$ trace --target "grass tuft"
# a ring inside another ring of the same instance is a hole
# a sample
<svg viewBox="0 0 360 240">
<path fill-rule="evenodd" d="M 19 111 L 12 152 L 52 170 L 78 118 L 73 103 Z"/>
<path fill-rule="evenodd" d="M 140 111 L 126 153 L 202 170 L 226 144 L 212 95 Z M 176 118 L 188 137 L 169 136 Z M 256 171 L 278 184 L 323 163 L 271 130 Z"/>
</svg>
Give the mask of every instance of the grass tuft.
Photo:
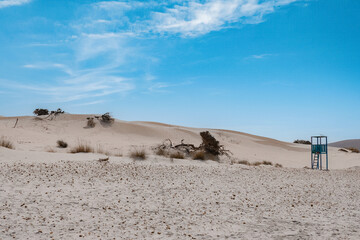
<svg viewBox="0 0 360 240">
<path fill-rule="evenodd" d="M 170 158 L 180 159 L 184 159 L 185 158 L 183 154 L 181 152 L 178 152 L 170 154 Z"/>
<path fill-rule="evenodd" d="M 284 167 L 281 165 L 282 164 L 277 163 L 276 162 L 275 167 L 280 168 Z"/>
<path fill-rule="evenodd" d="M 249 161 L 245 160 L 243 160 L 236 162 L 238 164 L 249 165 L 247 166 L 251 165 Z"/>
<path fill-rule="evenodd" d="M 14 146 L 12 142 L 8 140 L 4 137 L 1 137 L 0 142 L 0 146 L 3 147 L 10 149 L 14 149 Z"/>
<path fill-rule="evenodd" d="M 352 147 L 348 147 L 350 148 L 345 148 L 348 150 L 352 152 L 353 153 L 360 153 L 359 149 Z"/>
<path fill-rule="evenodd" d="M 195 154 L 193 155 L 193 159 L 196 160 L 205 160 L 205 152 L 203 151 L 199 151 L 195 152 Z"/>
<path fill-rule="evenodd" d="M 145 160 L 147 158 L 146 151 L 143 149 L 136 149 L 131 152 L 130 153 L 130 157 L 134 159 L 135 160 Z"/>
<path fill-rule="evenodd" d="M 94 149 L 89 145 L 87 143 L 79 142 L 77 146 L 71 149 L 70 153 L 94 153 Z"/>
</svg>

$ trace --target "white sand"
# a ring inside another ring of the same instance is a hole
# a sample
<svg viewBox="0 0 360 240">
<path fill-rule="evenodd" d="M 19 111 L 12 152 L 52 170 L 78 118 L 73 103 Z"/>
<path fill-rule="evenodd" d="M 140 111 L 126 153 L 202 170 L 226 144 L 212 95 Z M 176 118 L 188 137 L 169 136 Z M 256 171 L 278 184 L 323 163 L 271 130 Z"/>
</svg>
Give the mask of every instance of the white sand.
<svg viewBox="0 0 360 240">
<path fill-rule="evenodd" d="M 302 169 L 309 161 L 308 147 L 245 134 L 221 130 L 210 130 L 221 143 L 234 152 L 234 157 L 240 160 L 246 159 L 250 161 L 265 160 L 282 164 L 288 168 L 277 168 L 269 166 L 252 167 L 236 164 L 230 165 L 229 160 L 223 159 L 221 164 L 213 161 L 172 160 L 152 155 L 145 161 L 134 161 L 126 156 L 132 146 L 144 145 L 150 155 L 150 147 L 167 138 L 200 144 L 198 133 L 201 129 L 196 129 L 152 123 L 116 121 L 112 127 L 97 126 L 93 129 L 84 129 L 86 117 L 79 115 L 64 115 L 53 121 L 42 121 L 29 117 L 20 117 L 17 128 L 13 128 L 16 118 L 0 118 L 0 136 L 6 136 L 14 142 L 16 150 L 11 150 L 0 147 L 0 239 L 75 239 L 82 237 L 88 239 L 275 239 L 360 239 L 360 172 L 359 155 L 339 152 L 335 148 L 331 148 L 330 160 L 331 172 Z M 101 154 L 67 154 L 67 150 L 55 148 L 57 139 L 63 139 L 73 146 L 79 140 L 85 140 L 94 146 L 100 144 L 102 149 L 114 153 L 122 152 L 124 157 L 111 156 L 108 163 L 101 163 L 96 160 L 105 156 Z M 51 148 L 57 153 L 48 153 Z"/>
</svg>

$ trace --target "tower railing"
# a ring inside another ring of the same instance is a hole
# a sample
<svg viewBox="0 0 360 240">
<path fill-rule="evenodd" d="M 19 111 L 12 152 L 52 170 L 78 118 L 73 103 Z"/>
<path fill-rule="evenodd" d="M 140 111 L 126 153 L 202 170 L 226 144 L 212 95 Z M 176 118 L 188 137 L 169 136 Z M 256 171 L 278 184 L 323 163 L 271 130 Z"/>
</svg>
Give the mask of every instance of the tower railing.
<svg viewBox="0 0 360 240">
<path fill-rule="evenodd" d="M 328 170 L 328 141 L 327 136 L 312 136 L 311 139 L 311 168 L 313 169 L 317 169 L 322 170 L 323 168 L 322 162 L 323 160 L 323 156 L 325 156 L 326 162 L 326 170 Z"/>
</svg>

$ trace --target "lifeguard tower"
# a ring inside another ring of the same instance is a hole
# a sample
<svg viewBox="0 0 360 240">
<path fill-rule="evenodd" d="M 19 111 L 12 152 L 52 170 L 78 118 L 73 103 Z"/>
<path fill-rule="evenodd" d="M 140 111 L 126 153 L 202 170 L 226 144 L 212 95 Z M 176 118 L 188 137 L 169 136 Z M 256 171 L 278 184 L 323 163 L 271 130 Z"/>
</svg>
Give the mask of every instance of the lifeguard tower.
<svg viewBox="0 0 360 240">
<path fill-rule="evenodd" d="M 328 143 L 327 136 L 312 136 L 311 139 L 311 168 L 313 169 L 317 169 L 322 170 L 323 168 L 322 161 L 324 156 L 326 159 L 326 170 L 328 170 Z"/>
</svg>

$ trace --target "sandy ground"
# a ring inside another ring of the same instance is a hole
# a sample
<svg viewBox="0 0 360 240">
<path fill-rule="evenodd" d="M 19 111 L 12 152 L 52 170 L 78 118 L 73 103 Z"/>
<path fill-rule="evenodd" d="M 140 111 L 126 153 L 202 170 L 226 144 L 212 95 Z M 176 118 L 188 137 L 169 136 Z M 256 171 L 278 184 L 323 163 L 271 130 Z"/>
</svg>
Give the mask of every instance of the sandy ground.
<svg viewBox="0 0 360 240">
<path fill-rule="evenodd" d="M 251 167 L 236 164 L 232 165 L 215 163 L 210 161 L 202 162 L 186 160 L 176 160 L 156 159 L 134 162 L 129 159 L 112 157 L 108 163 L 101 163 L 95 160 L 73 160 L 28 162 L 24 161 L 0 161 L 0 239 L 76 239 L 80 238 L 95 239 L 270 239 L 360 239 L 359 223 L 360 219 L 360 169 L 336 170 L 327 172 L 301 169 L 278 168 L 265 166 Z"/>
<path fill-rule="evenodd" d="M 31 117 L 0 117 L 0 135 L 11 141 L 16 149 L 0 148 L 0 239 L 231 239 L 360 239 L 360 154 L 339 152 L 337 148 L 330 148 L 330 171 L 320 171 L 304 169 L 310 162 L 309 146 L 289 143 L 238 132 L 223 130 L 189 128 L 149 122 L 128 122 L 117 120 L 110 126 L 97 123 L 96 128 L 86 129 L 86 115 L 71 115 L 65 114 L 51 121 Z M 221 158 L 220 162 L 172 159 L 156 156 L 151 149 L 168 137 L 178 144 L 183 139 L 189 143 L 200 144 L 199 131 L 209 130 L 234 155 L 230 158 Z M 69 150 L 80 142 L 85 142 L 93 147 L 97 153 L 68 154 Z M 241 160 L 256 161 L 267 161 L 282 164 L 284 168 L 265 166 L 254 167 L 234 163 Z M 127 156 L 135 148 L 144 148 L 149 158 L 143 161 L 134 161 Z M 60 138 L 70 144 L 66 149 L 57 148 L 56 143 Z M 99 158 L 105 158 L 107 153 L 110 158 L 108 162 L 98 162 Z M 20 120 L 14 129 L 16 118 Z"/>
</svg>

